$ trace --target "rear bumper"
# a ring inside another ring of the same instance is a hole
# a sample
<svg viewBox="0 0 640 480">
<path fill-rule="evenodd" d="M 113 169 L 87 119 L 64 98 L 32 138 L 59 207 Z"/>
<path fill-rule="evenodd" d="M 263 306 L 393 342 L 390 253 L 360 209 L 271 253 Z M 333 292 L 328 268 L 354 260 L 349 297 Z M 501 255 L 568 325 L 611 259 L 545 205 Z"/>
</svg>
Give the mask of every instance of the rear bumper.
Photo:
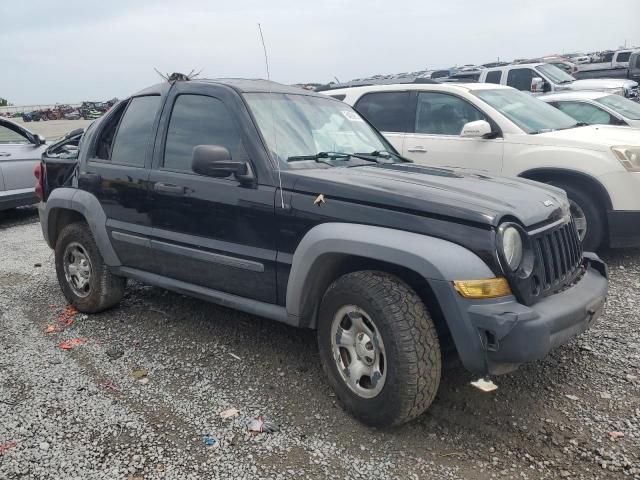
<svg viewBox="0 0 640 480">
<path fill-rule="evenodd" d="M 609 245 L 613 248 L 640 247 L 640 211 L 608 211 L 609 239 Z"/>
<path fill-rule="evenodd" d="M 513 297 L 491 301 L 468 301 L 453 291 L 452 299 L 456 306 L 448 302 L 440 302 L 462 362 L 467 369 L 480 375 L 507 373 L 514 370 L 521 364 L 542 359 L 553 349 L 566 343 L 586 330 L 601 316 L 608 289 L 606 266 L 595 254 L 585 254 L 584 263 L 585 271 L 581 279 L 569 289 L 546 298 L 531 306 L 521 304 Z"/>
</svg>

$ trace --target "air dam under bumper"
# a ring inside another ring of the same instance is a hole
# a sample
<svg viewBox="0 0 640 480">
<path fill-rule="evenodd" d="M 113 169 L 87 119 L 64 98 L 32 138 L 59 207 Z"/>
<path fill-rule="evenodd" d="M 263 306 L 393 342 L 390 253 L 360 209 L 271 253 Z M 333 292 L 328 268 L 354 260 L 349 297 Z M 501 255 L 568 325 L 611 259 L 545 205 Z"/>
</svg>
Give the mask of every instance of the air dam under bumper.
<svg viewBox="0 0 640 480">
<path fill-rule="evenodd" d="M 464 329 L 455 328 L 455 333 L 446 308 L 442 308 L 454 338 L 458 352 L 465 367 L 476 374 L 502 374 L 515 370 L 521 364 L 542 359 L 553 349 L 567 342 L 585 331 L 601 316 L 608 289 L 606 265 L 594 254 L 586 253 L 584 259 L 585 272 L 578 282 L 566 290 L 550 296 L 530 306 L 522 305 L 513 298 L 482 302 L 465 300 L 455 292 L 459 318 L 464 324 Z"/>
<path fill-rule="evenodd" d="M 640 211 L 608 211 L 609 237 L 609 245 L 613 248 L 619 248 L 636 247 L 640 246 Z"/>
</svg>

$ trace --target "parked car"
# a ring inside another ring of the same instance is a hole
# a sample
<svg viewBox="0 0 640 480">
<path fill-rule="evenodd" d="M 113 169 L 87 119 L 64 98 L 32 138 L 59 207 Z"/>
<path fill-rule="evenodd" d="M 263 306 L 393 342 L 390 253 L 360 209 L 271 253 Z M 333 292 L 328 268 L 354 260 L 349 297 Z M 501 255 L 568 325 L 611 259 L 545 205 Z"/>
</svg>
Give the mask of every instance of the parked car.
<svg viewBox="0 0 640 480">
<path fill-rule="evenodd" d="M 590 63 L 587 62 L 578 68 L 582 71 L 606 69 L 625 68 L 628 67 L 631 54 L 634 53 L 634 49 L 626 49 L 622 50 L 603 52 L 600 56 Z M 576 63 L 582 63 L 581 61 Z"/>
<path fill-rule="evenodd" d="M 44 201 L 39 207 L 44 238 L 55 251 L 56 274 L 65 297 L 82 312 L 96 312 L 116 305 L 123 295 L 126 277 L 304 328 L 317 329 L 320 357 L 329 381 L 344 406 L 372 426 L 399 424 L 420 415 L 433 401 L 441 376 L 441 351 L 453 343 L 466 367 L 477 374 L 510 372 L 520 364 L 544 357 L 549 351 L 584 331 L 600 316 L 607 291 L 606 267 L 595 255 L 582 253 L 566 196 L 557 188 L 532 182 L 416 165 L 403 159 L 390 143 L 348 105 L 320 94 L 268 82 L 235 79 L 180 81 L 153 86 L 122 102 L 87 129 L 80 143 L 79 161 L 72 181 L 46 194 L 47 160 L 36 173 Z"/>
<path fill-rule="evenodd" d="M 622 79 L 592 79 L 576 80 L 573 76 L 554 66 L 544 63 L 531 63 L 529 64 L 519 64 L 482 70 L 478 82 L 506 85 L 520 90 L 539 94 L 567 90 L 597 90 L 620 95 L 638 101 L 638 82 Z"/>
<path fill-rule="evenodd" d="M 26 112 L 22 114 L 22 120 L 27 123 L 33 121 L 37 122 L 41 120 L 42 118 L 42 114 L 38 111 L 33 111 L 31 112 Z"/>
<path fill-rule="evenodd" d="M 35 194 L 33 179 L 33 171 L 45 147 L 45 140 L 42 136 L 35 134 L 18 124 L 6 118 L 0 118 L 0 211 L 21 206 L 37 203 L 38 199 Z"/>
<path fill-rule="evenodd" d="M 594 91 L 569 91 L 545 95 L 538 97 L 540 99 L 559 109 L 579 122 L 591 125 L 595 124 L 628 126 L 640 128 L 640 103 L 631 101 L 618 95 Z"/>
<path fill-rule="evenodd" d="M 389 141 L 405 156 L 417 162 L 434 166 L 476 168 L 495 174 L 523 177 L 555 185 L 566 190 L 584 249 L 595 250 L 606 244 L 615 247 L 640 246 L 640 131 L 623 127 L 581 126 L 575 120 L 532 96 L 502 85 L 467 83 L 463 84 L 418 84 L 360 87 L 327 91 L 327 95 L 344 95 L 344 102 L 352 105 L 386 136 Z"/>
<path fill-rule="evenodd" d="M 631 80 L 638 82 L 640 82 L 640 51 L 636 51 L 631 55 L 630 59 L 627 73 L 627 77 Z"/>
</svg>

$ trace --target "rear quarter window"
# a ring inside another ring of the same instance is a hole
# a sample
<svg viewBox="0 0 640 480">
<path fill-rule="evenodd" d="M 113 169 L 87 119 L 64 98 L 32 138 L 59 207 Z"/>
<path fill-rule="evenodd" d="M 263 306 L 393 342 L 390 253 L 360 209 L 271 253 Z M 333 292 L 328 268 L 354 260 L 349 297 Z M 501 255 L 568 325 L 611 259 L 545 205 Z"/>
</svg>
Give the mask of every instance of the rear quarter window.
<svg viewBox="0 0 640 480">
<path fill-rule="evenodd" d="M 363 95 L 355 105 L 355 109 L 371 122 L 377 129 L 383 132 L 407 132 L 409 113 L 409 92 L 375 92 Z"/>
<path fill-rule="evenodd" d="M 134 98 L 130 101 L 117 129 L 110 160 L 115 163 L 140 167 L 144 166 L 147 149 L 151 142 L 153 134 L 153 127 L 160 104 L 161 96 L 146 96 Z"/>
<path fill-rule="evenodd" d="M 501 84 L 501 80 L 502 72 L 499 70 L 495 71 L 492 71 L 488 72 L 486 76 L 485 83 Z"/>
</svg>

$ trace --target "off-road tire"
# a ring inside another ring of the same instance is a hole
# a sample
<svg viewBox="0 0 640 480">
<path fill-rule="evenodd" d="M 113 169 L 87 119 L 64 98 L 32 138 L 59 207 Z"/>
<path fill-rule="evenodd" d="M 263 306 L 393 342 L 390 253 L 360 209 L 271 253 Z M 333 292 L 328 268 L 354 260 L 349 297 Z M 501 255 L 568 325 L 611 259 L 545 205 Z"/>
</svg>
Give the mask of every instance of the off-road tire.
<svg viewBox="0 0 640 480">
<path fill-rule="evenodd" d="M 317 334 L 322 365 L 330 384 L 344 408 L 368 426 L 387 427 L 402 424 L 422 414 L 433 402 L 439 386 L 441 375 L 441 351 L 435 327 L 427 309 L 419 297 L 407 284 L 397 277 L 383 272 L 373 271 L 361 271 L 347 274 L 336 280 L 327 290 L 320 305 Z M 383 388 L 378 395 L 372 398 L 363 398 L 351 390 L 342 378 L 334 360 L 331 339 L 331 326 L 336 312 L 345 305 L 355 305 L 367 312 L 379 331 L 385 348 L 387 374 Z"/>
<path fill-rule="evenodd" d="M 124 294 L 126 279 L 112 274 L 105 263 L 91 232 L 87 224 L 83 222 L 77 222 L 65 226 L 58 236 L 55 247 L 55 262 L 57 278 L 64 295 L 71 305 L 75 306 L 80 312 L 89 313 L 96 313 L 112 307 L 118 303 Z M 80 244 L 87 253 L 91 264 L 90 289 L 88 296 L 84 297 L 78 296 L 73 290 L 66 279 L 63 262 L 63 258 L 66 247 L 73 242 Z"/>
<path fill-rule="evenodd" d="M 580 206 L 584 213 L 587 223 L 587 230 L 586 235 L 582 242 L 583 251 L 590 251 L 594 252 L 604 246 L 607 225 L 604 211 L 599 207 L 595 198 L 591 196 L 583 189 L 568 183 L 552 181 L 551 184 L 566 191 L 568 198 Z"/>
</svg>

